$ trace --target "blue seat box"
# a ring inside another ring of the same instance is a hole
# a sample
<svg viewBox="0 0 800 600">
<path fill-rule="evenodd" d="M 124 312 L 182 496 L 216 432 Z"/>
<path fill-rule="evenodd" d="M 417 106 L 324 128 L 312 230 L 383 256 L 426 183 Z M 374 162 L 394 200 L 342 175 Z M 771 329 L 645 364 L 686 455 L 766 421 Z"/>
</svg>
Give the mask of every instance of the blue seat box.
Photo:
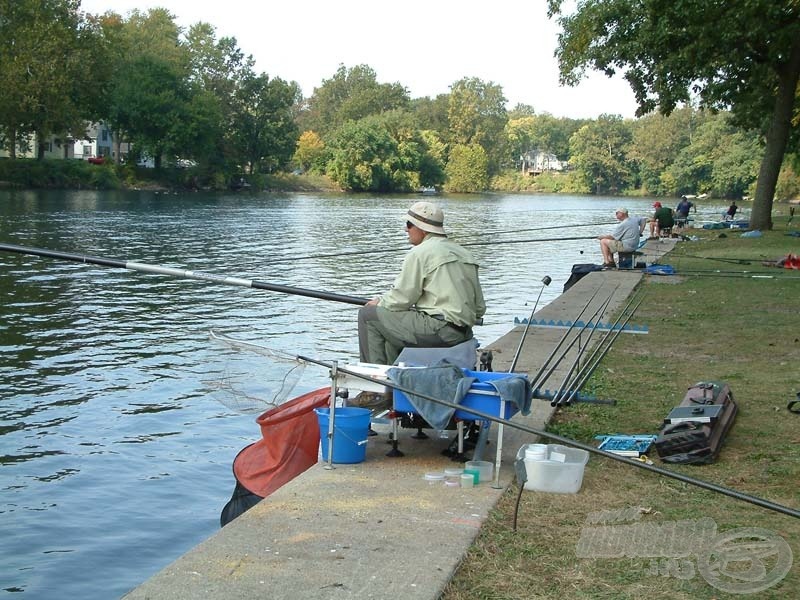
<svg viewBox="0 0 800 600">
<path fill-rule="evenodd" d="M 461 406 L 472 408 L 496 417 L 508 419 L 519 411 L 515 403 L 506 402 L 504 414 L 500 415 L 500 397 L 495 388 L 484 382 L 513 376 L 523 376 L 525 375 L 500 372 L 474 371 L 463 369 L 465 376 L 477 378 L 462 401 Z M 417 413 L 404 392 L 394 390 L 394 409 L 399 412 L 408 413 Z M 455 410 L 454 417 L 458 419 L 472 421 L 482 419 L 474 414 L 463 410 Z M 442 400 L 450 401 L 449 397 Z"/>
</svg>

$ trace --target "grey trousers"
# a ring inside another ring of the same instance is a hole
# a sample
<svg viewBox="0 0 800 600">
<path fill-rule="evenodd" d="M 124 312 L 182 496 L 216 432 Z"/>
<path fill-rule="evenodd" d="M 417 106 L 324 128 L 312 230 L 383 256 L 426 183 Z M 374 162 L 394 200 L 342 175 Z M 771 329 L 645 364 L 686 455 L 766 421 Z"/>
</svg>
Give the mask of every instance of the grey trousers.
<svg viewBox="0 0 800 600">
<path fill-rule="evenodd" d="M 397 357 L 404 347 L 450 347 L 465 341 L 473 337 L 471 328 L 462 331 L 442 321 L 417 311 L 391 311 L 375 306 L 363 306 L 358 312 L 358 329 L 360 361 L 375 364 L 393 364 Z"/>
</svg>

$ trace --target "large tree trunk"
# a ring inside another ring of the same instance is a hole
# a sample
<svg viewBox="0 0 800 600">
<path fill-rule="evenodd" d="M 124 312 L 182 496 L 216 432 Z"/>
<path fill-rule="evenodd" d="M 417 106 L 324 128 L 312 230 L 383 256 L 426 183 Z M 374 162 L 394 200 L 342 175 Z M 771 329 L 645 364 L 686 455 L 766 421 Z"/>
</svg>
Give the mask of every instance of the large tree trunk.
<svg viewBox="0 0 800 600">
<path fill-rule="evenodd" d="M 112 133 L 113 142 L 114 146 L 114 161 L 117 165 L 121 164 L 121 132 L 117 131 Z"/>
<path fill-rule="evenodd" d="M 17 131 L 16 127 L 10 127 L 8 131 L 9 143 L 9 157 L 12 159 L 16 159 L 17 155 Z"/>
<path fill-rule="evenodd" d="M 774 195 L 780 170 L 790 133 L 796 91 L 800 74 L 800 40 L 795 40 L 788 61 L 778 73 L 779 81 L 774 110 L 767 134 L 764 156 L 760 167 L 750 223 L 750 228 L 766 230 L 772 229 L 771 217 Z"/>
</svg>

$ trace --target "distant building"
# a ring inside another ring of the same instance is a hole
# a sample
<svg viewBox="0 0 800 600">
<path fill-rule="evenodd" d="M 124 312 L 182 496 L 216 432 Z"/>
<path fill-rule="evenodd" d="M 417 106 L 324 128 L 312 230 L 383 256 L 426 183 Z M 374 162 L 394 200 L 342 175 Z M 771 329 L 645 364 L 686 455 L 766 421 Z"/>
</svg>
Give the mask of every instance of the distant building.
<svg viewBox="0 0 800 600">
<path fill-rule="evenodd" d="M 74 156 L 76 159 L 87 160 L 91 158 L 107 158 L 114 159 L 113 135 L 109 127 L 103 123 L 93 123 L 88 126 L 84 137 L 75 140 L 74 145 Z"/>
<path fill-rule="evenodd" d="M 564 164 L 553 154 L 537 150 L 527 152 L 520 157 L 521 167 L 521 172 L 526 175 L 535 176 L 547 171 L 564 171 Z"/>
<path fill-rule="evenodd" d="M 73 158 L 73 141 L 71 137 L 51 135 L 43 142 L 44 152 L 44 158 L 49 159 Z M 38 138 L 37 134 L 29 134 L 17 142 L 17 147 L 16 158 L 37 158 Z M 10 153 L 4 148 L 0 148 L 0 157 L 9 157 Z"/>
</svg>

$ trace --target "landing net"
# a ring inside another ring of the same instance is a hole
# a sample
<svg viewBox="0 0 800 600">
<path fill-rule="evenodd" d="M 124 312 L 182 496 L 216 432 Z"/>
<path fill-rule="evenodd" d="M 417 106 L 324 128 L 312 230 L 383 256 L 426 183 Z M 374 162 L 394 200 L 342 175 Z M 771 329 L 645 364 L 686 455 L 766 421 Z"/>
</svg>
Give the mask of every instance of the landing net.
<svg viewBox="0 0 800 600">
<path fill-rule="evenodd" d="M 217 333 L 212 330 L 210 334 L 211 339 L 221 346 L 221 351 L 215 354 L 215 367 L 210 369 L 209 376 L 204 382 L 212 391 L 213 396 L 226 407 L 239 413 L 260 413 L 284 403 L 301 378 L 306 364 L 294 356 L 253 343 L 228 337 Z"/>
</svg>

